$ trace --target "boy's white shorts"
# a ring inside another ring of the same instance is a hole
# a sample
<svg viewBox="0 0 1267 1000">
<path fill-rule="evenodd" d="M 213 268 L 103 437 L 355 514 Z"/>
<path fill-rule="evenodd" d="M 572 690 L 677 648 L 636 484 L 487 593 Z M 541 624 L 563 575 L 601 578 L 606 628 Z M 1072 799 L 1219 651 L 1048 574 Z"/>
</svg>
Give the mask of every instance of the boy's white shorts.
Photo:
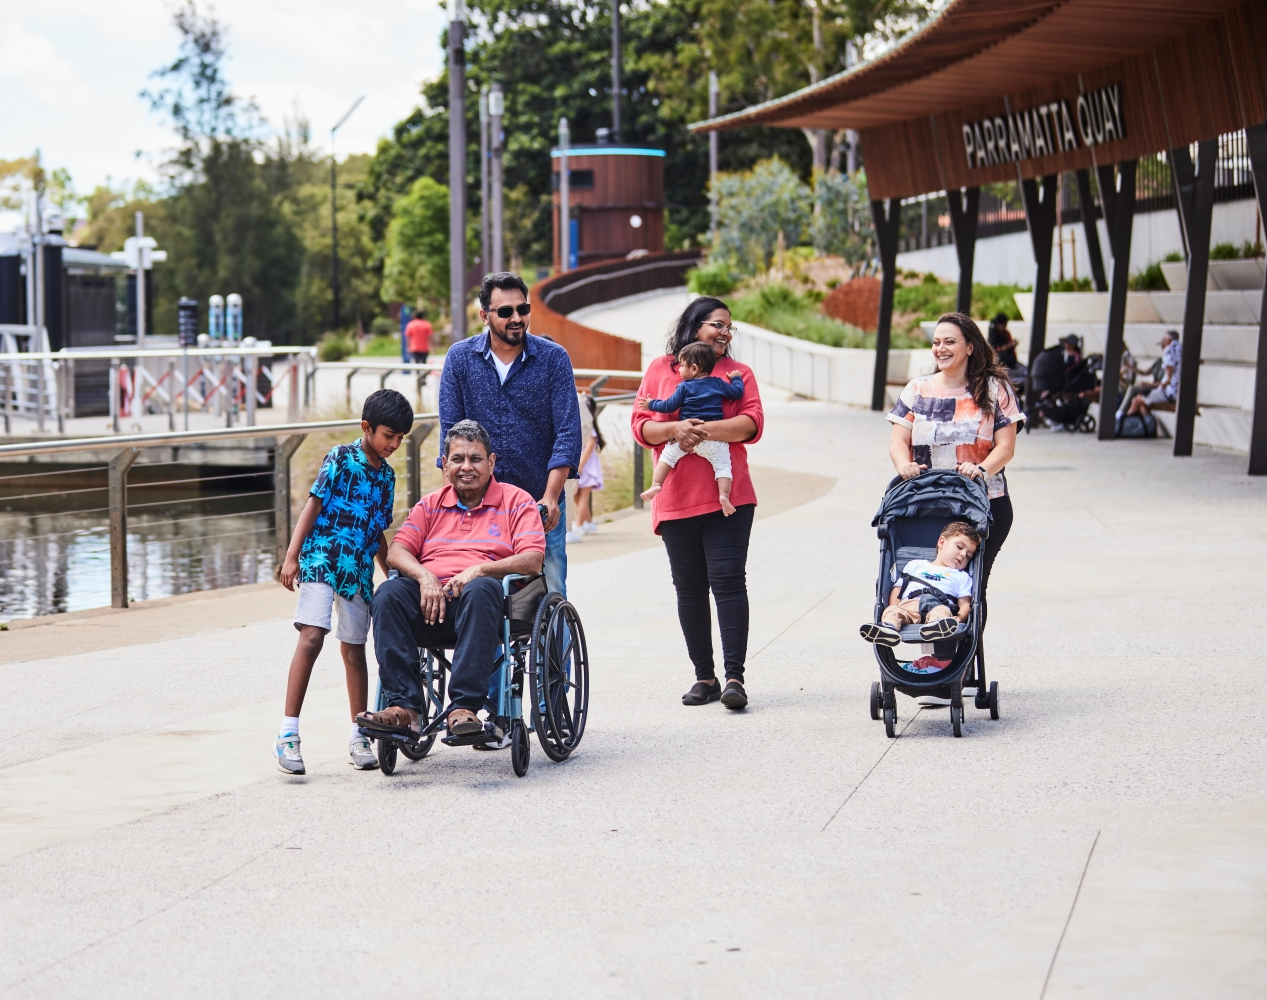
<svg viewBox="0 0 1267 1000">
<path fill-rule="evenodd" d="M 726 478 L 733 478 L 729 443 L 710 439 L 704 439 L 696 445 L 693 453 L 707 460 L 713 467 L 715 479 Z M 659 461 L 674 467 L 686 453 L 676 441 L 671 441 L 662 451 Z"/>
<path fill-rule="evenodd" d="M 296 630 L 302 625 L 317 626 L 328 633 L 331 629 L 333 611 L 337 607 L 338 626 L 334 637 L 342 642 L 363 646 L 367 640 L 370 624 L 370 609 L 360 597 L 349 599 L 335 593 L 330 585 L 318 582 L 301 582 L 294 622 Z"/>
</svg>

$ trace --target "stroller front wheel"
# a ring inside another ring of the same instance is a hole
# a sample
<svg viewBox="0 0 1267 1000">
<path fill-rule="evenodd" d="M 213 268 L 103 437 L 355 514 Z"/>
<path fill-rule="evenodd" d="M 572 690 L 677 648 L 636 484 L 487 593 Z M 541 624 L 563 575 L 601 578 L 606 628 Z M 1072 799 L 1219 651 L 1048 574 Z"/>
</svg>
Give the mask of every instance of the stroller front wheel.
<svg viewBox="0 0 1267 1000">
<path fill-rule="evenodd" d="M 872 720 L 878 721 L 881 719 L 882 703 L 882 697 L 881 686 L 879 682 L 873 682 L 870 691 L 870 716 Z"/>
<path fill-rule="evenodd" d="M 886 736 L 889 738 L 896 738 L 896 712 L 894 708 L 885 706 L 883 710 L 883 718 L 885 726 Z"/>
</svg>

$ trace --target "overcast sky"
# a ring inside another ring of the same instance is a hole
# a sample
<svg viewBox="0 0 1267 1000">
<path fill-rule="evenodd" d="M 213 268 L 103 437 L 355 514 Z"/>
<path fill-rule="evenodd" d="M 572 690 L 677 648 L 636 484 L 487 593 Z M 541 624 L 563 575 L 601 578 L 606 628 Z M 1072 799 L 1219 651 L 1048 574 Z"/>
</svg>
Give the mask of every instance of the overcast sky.
<svg viewBox="0 0 1267 1000">
<path fill-rule="evenodd" d="M 0 0 L 0 159 L 10 159 L 41 150 L 46 168 L 68 167 L 81 195 L 101 183 L 153 177 L 162 152 L 172 144 L 171 132 L 137 95 L 149 84 L 148 73 L 176 57 L 178 42 L 169 4 L 161 0 L 49 0 Z M 360 94 L 366 99 L 338 134 L 338 153 L 374 151 L 377 140 L 417 104 L 420 82 L 438 75 L 444 55 L 438 40 L 446 17 L 438 0 L 218 0 L 214 11 L 228 31 L 228 78 L 237 94 L 255 99 L 270 124 L 279 126 L 296 104 L 309 117 L 316 146 L 329 149 L 329 129 Z"/>
</svg>

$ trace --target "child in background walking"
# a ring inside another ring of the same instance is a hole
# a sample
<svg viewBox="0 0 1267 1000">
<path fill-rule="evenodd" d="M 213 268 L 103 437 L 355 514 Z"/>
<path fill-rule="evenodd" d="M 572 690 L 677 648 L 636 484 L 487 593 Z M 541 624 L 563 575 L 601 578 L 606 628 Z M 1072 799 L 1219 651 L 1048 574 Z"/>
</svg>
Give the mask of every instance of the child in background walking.
<svg viewBox="0 0 1267 1000">
<path fill-rule="evenodd" d="M 375 560 L 387 574 L 385 528 L 391 525 L 395 491 L 394 473 L 386 459 L 396 451 L 413 422 L 413 409 L 401 393 L 385 389 L 372 393 L 363 406 L 361 441 L 334 447 L 326 457 L 296 526 L 279 577 L 285 587 L 300 590 L 294 624 L 300 635 L 290 667 L 285 703 L 285 717 L 275 744 L 276 766 L 286 774 L 306 774 L 300 750 L 299 716 L 311 673 L 337 608 L 336 638 L 340 640 L 352 720 L 348 762 L 360 770 L 378 766 L 368 740 L 359 734 L 354 717 L 367 709 L 368 681 L 365 646 L 369 628 Z"/>
<path fill-rule="evenodd" d="M 597 408 L 595 399 L 588 392 L 579 394 L 580 401 L 582 453 L 580 459 L 578 484 L 575 493 L 576 515 L 572 530 L 565 535 L 568 542 L 581 541 L 585 535 L 598 531 L 592 517 L 591 496 L 593 490 L 602 490 L 604 486 L 600 452 L 606 446 L 597 422 Z"/>
</svg>

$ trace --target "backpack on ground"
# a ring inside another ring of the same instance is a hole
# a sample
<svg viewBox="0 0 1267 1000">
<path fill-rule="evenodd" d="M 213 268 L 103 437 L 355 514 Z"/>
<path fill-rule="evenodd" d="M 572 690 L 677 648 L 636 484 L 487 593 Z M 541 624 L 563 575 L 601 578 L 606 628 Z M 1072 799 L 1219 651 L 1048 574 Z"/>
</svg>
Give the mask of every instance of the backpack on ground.
<svg viewBox="0 0 1267 1000">
<path fill-rule="evenodd" d="M 1157 438 L 1157 423 L 1155 417 L 1150 413 L 1130 415 L 1118 414 L 1115 423 L 1115 436 L 1119 438 Z"/>
</svg>

